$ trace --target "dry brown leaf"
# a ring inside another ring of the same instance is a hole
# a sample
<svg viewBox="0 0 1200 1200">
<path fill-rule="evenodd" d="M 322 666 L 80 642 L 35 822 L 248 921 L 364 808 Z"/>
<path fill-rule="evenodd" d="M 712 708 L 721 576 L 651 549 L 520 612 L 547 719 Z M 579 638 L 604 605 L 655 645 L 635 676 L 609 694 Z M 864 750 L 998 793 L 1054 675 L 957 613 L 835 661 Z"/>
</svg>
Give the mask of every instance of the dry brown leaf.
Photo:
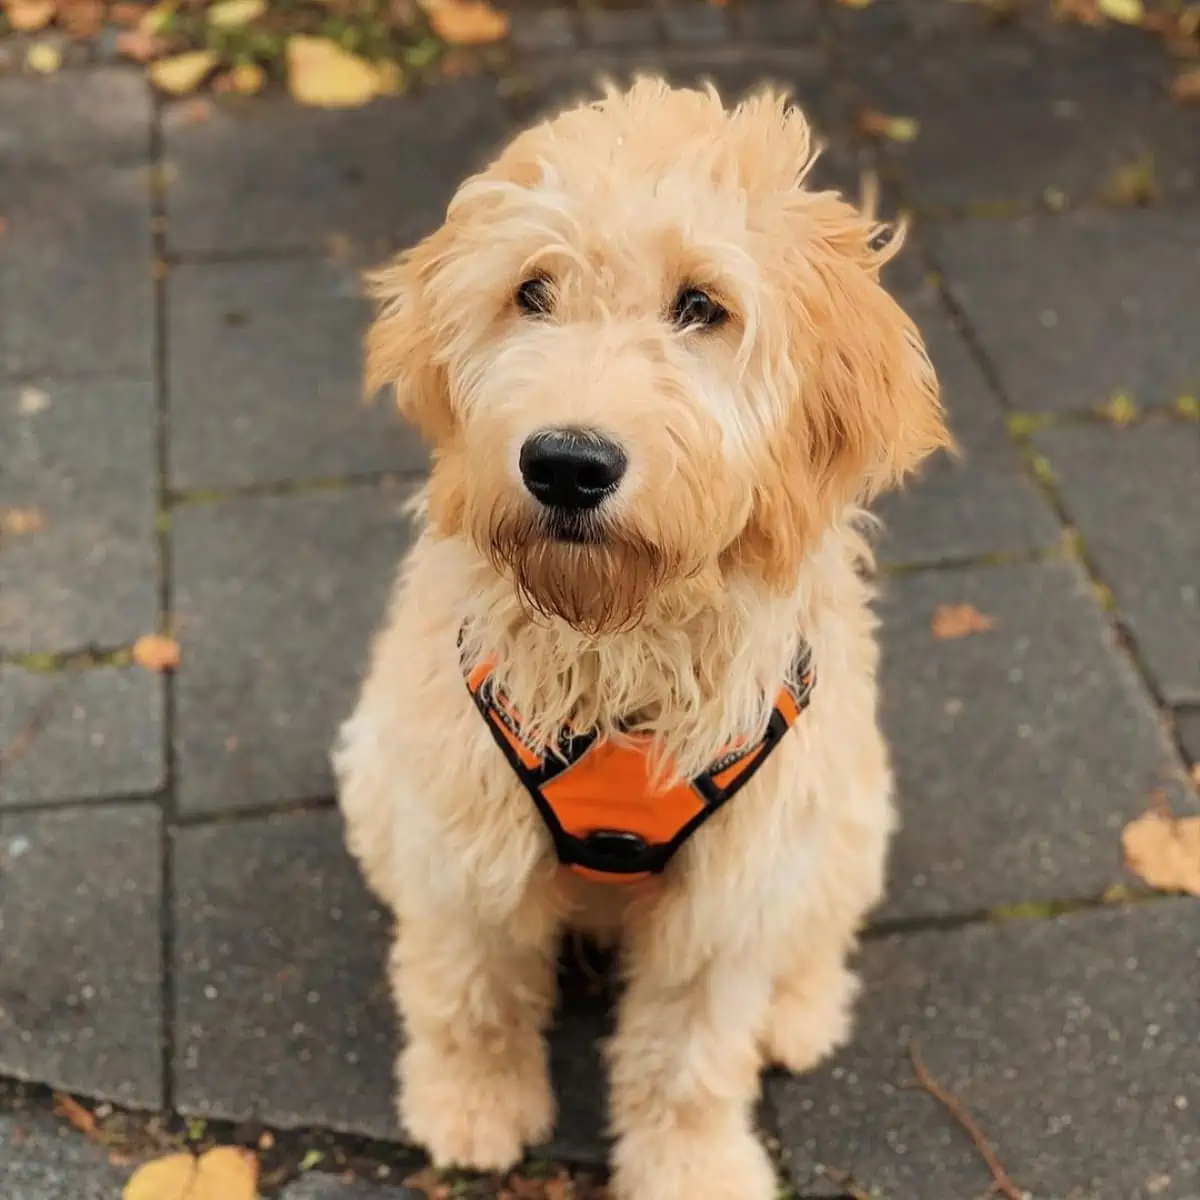
<svg viewBox="0 0 1200 1200">
<path fill-rule="evenodd" d="M 1122 847 L 1128 867 L 1154 888 L 1166 891 L 1182 891 L 1200 897 L 1200 816 L 1176 817 L 1152 810 L 1127 825 L 1122 834 Z"/>
<path fill-rule="evenodd" d="M 27 33 L 36 32 L 48 26 L 55 16 L 56 8 L 55 0 L 9 0 L 5 5 L 5 13 L 14 31 Z"/>
<path fill-rule="evenodd" d="M 1181 103 L 1200 103 L 1200 67 L 1191 67 L 1183 71 L 1176 77 L 1171 86 L 1170 93 L 1173 99 Z"/>
<path fill-rule="evenodd" d="M 124 27 L 136 26 L 142 19 L 146 11 L 143 5 L 132 0 L 119 0 L 109 5 L 108 12 L 109 19 L 114 23 Z"/>
<path fill-rule="evenodd" d="M 153 63 L 148 70 L 149 77 L 156 87 L 170 95 L 183 96 L 195 90 L 216 65 L 218 57 L 210 51 L 200 50 L 182 53 Z"/>
<path fill-rule="evenodd" d="M 35 508 L 0 508 L 0 534 L 15 537 L 40 532 L 45 526 L 45 521 L 41 512 Z"/>
<path fill-rule="evenodd" d="M 94 1138 L 98 1129 L 94 1114 L 69 1095 L 64 1093 L 55 1093 L 53 1103 L 54 1111 L 88 1139 Z"/>
<path fill-rule="evenodd" d="M 480 45 L 492 43 L 503 39 L 508 33 L 509 24 L 507 16 L 493 8 L 484 0 L 437 0 L 428 6 L 427 13 L 431 28 L 442 39 L 454 45 Z"/>
<path fill-rule="evenodd" d="M 166 48 L 166 44 L 159 36 L 139 28 L 125 30 L 118 35 L 116 42 L 118 53 L 137 62 L 146 63 L 160 55 Z"/>
<path fill-rule="evenodd" d="M 219 0 L 209 8 L 207 15 L 208 23 L 215 28 L 240 28 L 263 16 L 267 10 L 266 0 Z"/>
<path fill-rule="evenodd" d="M 982 613 L 971 604 L 941 605 L 936 611 L 931 622 L 931 630 L 936 640 L 953 640 L 994 629 L 996 623 L 994 618 Z"/>
<path fill-rule="evenodd" d="M 103 25 L 105 11 L 103 0 L 59 0 L 58 22 L 74 37 L 81 39 L 95 38 Z"/>
<path fill-rule="evenodd" d="M 919 122 L 909 117 L 884 114 L 872 109 L 866 109 L 860 115 L 860 125 L 864 132 L 877 136 L 881 136 L 897 142 L 908 143 L 917 139 L 920 129 Z"/>
<path fill-rule="evenodd" d="M 56 73 L 62 64 L 62 49 L 53 43 L 43 42 L 34 45 L 29 48 L 26 55 L 26 62 L 29 68 L 40 74 L 49 75 Z"/>
<path fill-rule="evenodd" d="M 367 103 L 381 92 L 380 75 L 371 63 L 348 52 L 331 39 L 304 35 L 294 35 L 286 40 L 289 92 L 299 104 L 324 108 L 355 108 Z"/>
<path fill-rule="evenodd" d="M 122 1193 L 122 1200 L 257 1200 L 258 1165 L 253 1153 L 234 1147 L 219 1147 L 208 1151 L 198 1159 L 187 1153 L 172 1154 L 144 1165 L 133 1174 Z"/>
<path fill-rule="evenodd" d="M 181 650 L 179 645 L 174 639 L 158 634 L 147 634 L 138 639 L 133 648 L 132 655 L 135 662 L 146 670 L 159 673 L 177 670 L 181 660 Z"/>
</svg>

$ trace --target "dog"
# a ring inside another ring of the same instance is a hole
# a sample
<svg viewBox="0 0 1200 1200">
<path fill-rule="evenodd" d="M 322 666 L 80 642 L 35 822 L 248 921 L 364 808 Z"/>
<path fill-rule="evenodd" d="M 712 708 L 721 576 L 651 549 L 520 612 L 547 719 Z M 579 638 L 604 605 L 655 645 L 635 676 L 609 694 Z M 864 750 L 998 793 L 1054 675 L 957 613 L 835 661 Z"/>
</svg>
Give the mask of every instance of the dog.
<svg viewBox="0 0 1200 1200">
<path fill-rule="evenodd" d="M 555 1005 L 557 952 L 565 929 L 618 946 L 623 986 L 607 1055 L 616 1200 L 767 1200 L 777 1194 L 773 1165 L 754 1133 L 753 1111 L 765 1063 L 805 1072 L 847 1040 L 857 983 L 847 963 L 863 919 L 881 897 L 894 818 L 888 751 L 876 723 L 876 636 L 863 505 L 949 442 L 935 374 L 916 328 L 879 281 L 904 234 L 807 179 L 819 150 L 803 114 L 771 88 L 726 107 L 714 89 L 678 89 L 647 75 L 525 130 L 457 191 L 438 230 L 370 278 L 378 313 L 366 337 L 367 390 L 392 387 L 401 413 L 432 443 L 431 478 L 417 500 L 420 531 L 402 567 L 356 708 L 341 729 L 333 760 L 349 844 L 374 892 L 398 919 L 388 971 L 406 1037 L 397 1063 L 400 1122 L 440 1165 L 498 1172 L 550 1134 L 555 1116 L 544 1035 Z"/>
</svg>

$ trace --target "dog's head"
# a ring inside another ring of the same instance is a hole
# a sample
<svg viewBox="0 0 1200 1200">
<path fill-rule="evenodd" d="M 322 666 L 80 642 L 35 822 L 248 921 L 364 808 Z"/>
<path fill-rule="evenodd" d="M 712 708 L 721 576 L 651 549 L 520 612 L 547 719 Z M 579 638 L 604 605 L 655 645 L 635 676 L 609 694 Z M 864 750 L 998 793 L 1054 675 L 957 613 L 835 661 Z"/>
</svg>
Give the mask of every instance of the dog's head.
<svg viewBox="0 0 1200 1200">
<path fill-rule="evenodd" d="M 898 250 L 899 238 L 879 248 L 883 227 L 835 195 L 803 187 L 815 156 L 808 124 L 780 95 L 764 93 L 727 112 L 714 92 L 678 90 L 645 78 L 519 135 L 489 168 L 460 187 L 441 228 L 372 279 L 381 310 L 368 336 L 368 387 L 394 383 L 401 411 L 433 441 L 430 518 L 444 534 L 469 537 L 513 581 L 527 603 L 587 631 L 613 630 L 636 621 L 658 590 L 690 577 L 751 573 L 771 587 L 791 588 L 814 541 L 842 512 L 895 482 L 947 439 L 932 368 L 913 324 L 879 284 L 880 269 Z"/>
</svg>

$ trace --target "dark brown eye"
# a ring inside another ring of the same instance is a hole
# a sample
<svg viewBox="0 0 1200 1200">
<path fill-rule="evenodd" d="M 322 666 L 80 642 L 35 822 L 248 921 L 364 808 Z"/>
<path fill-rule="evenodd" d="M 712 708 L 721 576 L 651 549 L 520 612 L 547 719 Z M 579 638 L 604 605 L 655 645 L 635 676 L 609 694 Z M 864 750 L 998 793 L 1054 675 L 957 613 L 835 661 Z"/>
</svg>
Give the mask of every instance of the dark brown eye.
<svg viewBox="0 0 1200 1200">
<path fill-rule="evenodd" d="M 553 296 L 551 282 L 546 276 L 537 275 L 526 280 L 516 289 L 515 300 L 518 307 L 526 315 L 548 315 L 553 309 Z"/>
<path fill-rule="evenodd" d="M 680 290 L 672 305 L 671 318 L 674 324 L 682 329 L 698 327 L 707 328 L 716 328 L 728 318 L 728 311 L 701 288 L 687 287 Z"/>
</svg>

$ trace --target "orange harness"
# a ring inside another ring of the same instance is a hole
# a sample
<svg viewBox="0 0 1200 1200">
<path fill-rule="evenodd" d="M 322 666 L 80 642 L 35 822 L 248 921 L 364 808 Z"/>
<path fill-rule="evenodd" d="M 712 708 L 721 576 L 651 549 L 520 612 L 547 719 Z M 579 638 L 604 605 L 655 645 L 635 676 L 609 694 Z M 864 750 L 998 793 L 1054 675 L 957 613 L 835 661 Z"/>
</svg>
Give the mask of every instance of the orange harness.
<svg viewBox="0 0 1200 1200">
<path fill-rule="evenodd" d="M 494 664 L 487 660 L 472 668 L 464 664 L 467 687 L 496 742 L 534 802 L 549 831 L 560 862 L 573 872 L 594 880 L 625 883 L 641 880 L 662 871 L 687 838 L 749 782 L 808 704 L 815 679 L 808 646 L 803 645 L 790 678 L 780 690 L 764 736 L 754 744 L 734 745 L 697 777 L 662 787 L 652 778 L 649 735 L 633 734 L 611 742 L 592 732 L 579 733 L 564 728 L 554 752 L 541 756 L 522 736 L 520 718 L 494 680 Z"/>
</svg>

